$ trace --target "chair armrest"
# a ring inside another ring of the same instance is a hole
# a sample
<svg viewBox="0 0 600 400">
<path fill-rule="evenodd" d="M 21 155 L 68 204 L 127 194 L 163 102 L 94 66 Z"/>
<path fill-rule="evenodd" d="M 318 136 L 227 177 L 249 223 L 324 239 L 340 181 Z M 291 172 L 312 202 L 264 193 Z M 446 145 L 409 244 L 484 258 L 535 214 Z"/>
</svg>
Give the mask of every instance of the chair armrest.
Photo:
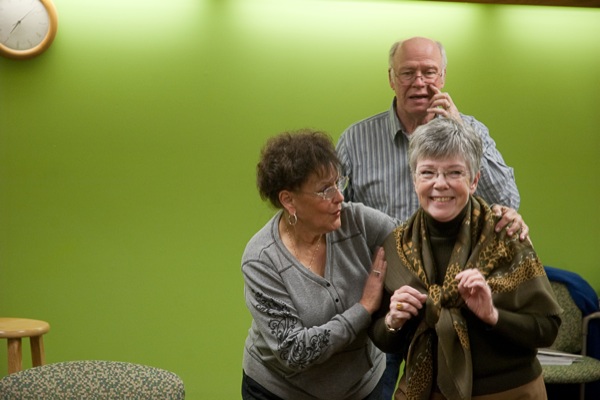
<svg viewBox="0 0 600 400">
<path fill-rule="evenodd" d="M 592 320 L 596 319 L 600 319 L 600 311 L 599 311 L 589 314 L 583 318 L 582 328 L 583 332 L 582 354 L 582 355 L 586 355 L 587 353 L 587 339 L 588 335 L 589 323 Z"/>
</svg>

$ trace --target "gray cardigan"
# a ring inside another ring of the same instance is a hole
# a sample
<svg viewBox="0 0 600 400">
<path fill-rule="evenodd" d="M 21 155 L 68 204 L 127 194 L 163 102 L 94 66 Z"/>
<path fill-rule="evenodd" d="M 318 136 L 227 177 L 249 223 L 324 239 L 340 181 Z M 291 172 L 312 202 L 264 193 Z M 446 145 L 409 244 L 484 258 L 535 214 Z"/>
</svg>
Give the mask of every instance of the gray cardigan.
<svg viewBox="0 0 600 400">
<path fill-rule="evenodd" d="M 376 348 L 368 338 L 366 331 L 372 318 L 359 302 L 371 264 L 372 255 L 396 225 L 396 221 L 383 213 L 358 203 L 343 203 L 340 228 L 326 235 L 327 247 L 327 258 L 324 278 L 314 274 L 296 260 L 284 245 L 278 231 L 279 211 L 247 244 L 242 260 L 242 271 L 245 283 L 245 301 L 253 319 L 245 344 L 243 367 L 245 373 L 271 392 L 284 399 L 302 400 L 307 399 L 363 399 L 375 388 L 385 368 L 385 355 Z"/>
</svg>

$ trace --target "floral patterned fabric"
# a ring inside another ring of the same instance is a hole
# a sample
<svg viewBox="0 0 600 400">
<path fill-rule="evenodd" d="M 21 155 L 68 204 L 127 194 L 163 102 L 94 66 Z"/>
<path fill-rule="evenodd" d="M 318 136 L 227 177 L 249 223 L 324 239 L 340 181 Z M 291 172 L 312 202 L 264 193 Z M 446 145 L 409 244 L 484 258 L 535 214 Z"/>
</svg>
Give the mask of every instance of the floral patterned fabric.
<svg viewBox="0 0 600 400">
<path fill-rule="evenodd" d="M 69 361 L 32 368 L 6 376 L 0 380 L 0 400 L 30 400 L 51 399 L 55 400 L 72 399 L 85 399 L 106 400 L 110 399 L 163 400 L 180 400 L 185 398 L 184 382 L 174 373 L 154 367 L 124 362 L 108 361 Z"/>
<path fill-rule="evenodd" d="M 555 294 L 557 300 L 563 309 L 562 322 L 559 332 L 555 341 L 551 348 L 570 353 L 580 353 L 582 349 L 582 314 L 580 310 L 574 302 L 569 293 L 567 288 L 564 284 L 556 282 L 551 282 L 551 286 Z M 590 382 L 600 380 L 600 360 L 590 357 L 585 357 L 581 360 L 570 365 L 543 365 L 543 375 L 545 383 L 554 384 L 566 384 Z"/>
<path fill-rule="evenodd" d="M 543 365 L 543 377 L 545 383 L 554 384 L 562 384 L 583 383 L 592 382 L 600 379 L 600 361 L 590 357 L 585 357 L 581 360 L 570 365 Z"/>
<path fill-rule="evenodd" d="M 562 323 L 556 339 L 550 348 L 570 353 L 581 353 L 583 336 L 582 333 L 582 313 L 572 299 L 567 288 L 563 283 L 551 282 L 551 286 L 557 299 L 563 310 L 562 317 Z"/>
</svg>

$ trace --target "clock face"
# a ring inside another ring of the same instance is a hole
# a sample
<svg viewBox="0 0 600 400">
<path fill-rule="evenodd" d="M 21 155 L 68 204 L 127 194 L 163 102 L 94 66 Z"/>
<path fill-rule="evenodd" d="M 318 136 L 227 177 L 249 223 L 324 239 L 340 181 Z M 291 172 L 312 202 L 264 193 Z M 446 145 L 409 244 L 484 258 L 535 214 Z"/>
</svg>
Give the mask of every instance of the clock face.
<svg viewBox="0 0 600 400">
<path fill-rule="evenodd" d="M 0 50 L 7 55 L 17 57 L 34 55 L 43 51 L 49 46 L 56 32 L 56 12 L 50 0 L 0 0 Z"/>
</svg>

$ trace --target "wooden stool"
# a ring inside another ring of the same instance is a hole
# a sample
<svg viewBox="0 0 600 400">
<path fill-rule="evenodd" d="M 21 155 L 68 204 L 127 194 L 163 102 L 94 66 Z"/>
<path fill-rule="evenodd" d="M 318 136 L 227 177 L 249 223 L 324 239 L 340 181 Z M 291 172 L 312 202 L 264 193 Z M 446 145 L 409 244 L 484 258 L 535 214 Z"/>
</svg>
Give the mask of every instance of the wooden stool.
<svg viewBox="0 0 600 400">
<path fill-rule="evenodd" d="M 40 366 L 45 364 L 45 356 L 42 336 L 49 331 L 50 326 L 47 322 L 38 320 L 17 318 L 0 318 L 0 338 L 6 338 L 8 341 L 8 373 L 11 374 L 22 370 L 22 337 L 29 337 L 31 349 L 32 363 L 34 367 Z"/>
</svg>

